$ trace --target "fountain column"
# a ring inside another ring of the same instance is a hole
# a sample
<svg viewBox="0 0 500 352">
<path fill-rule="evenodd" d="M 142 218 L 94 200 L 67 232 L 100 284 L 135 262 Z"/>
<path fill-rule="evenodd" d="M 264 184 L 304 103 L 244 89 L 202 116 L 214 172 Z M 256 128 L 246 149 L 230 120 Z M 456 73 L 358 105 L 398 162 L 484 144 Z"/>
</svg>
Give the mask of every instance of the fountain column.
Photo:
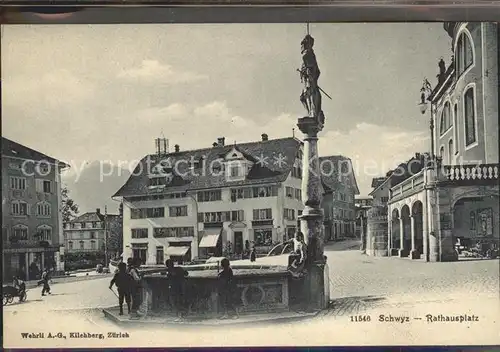
<svg viewBox="0 0 500 352">
<path fill-rule="evenodd" d="M 307 245 L 307 249 L 306 274 L 304 280 L 304 299 L 308 302 L 307 306 L 310 310 L 323 309 L 328 305 L 329 291 L 329 281 L 328 268 L 324 254 L 324 228 L 323 221 L 324 215 L 321 206 L 322 195 L 321 192 L 321 180 L 317 142 L 318 142 L 318 133 L 321 129 L 317 119 L 309 117 L 299 118 L 297 125 L 304 134 L 304 150 L 302 184 L 302 194 L 305 207 L 302 214 L 299 218 L 301 223 L 301 231 L 304 235 L 304 239 Z"/>
</svg>

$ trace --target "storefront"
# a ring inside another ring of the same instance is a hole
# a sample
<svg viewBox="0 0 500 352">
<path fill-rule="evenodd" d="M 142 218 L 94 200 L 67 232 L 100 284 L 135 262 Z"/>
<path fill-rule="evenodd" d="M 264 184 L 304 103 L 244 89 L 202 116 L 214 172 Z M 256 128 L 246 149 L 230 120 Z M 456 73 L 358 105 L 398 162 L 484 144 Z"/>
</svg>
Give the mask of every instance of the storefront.
<svg viewBox="0 0 500 352">
<path fill-rule="evenodd" d="M 199 258 L 206 259 L 212 257 L 220 257 L 222 254 L 222 229 L 208 229 L 204 231 L 204 232 L 199 244 Z"/>
<path fill-rule="evenodd" d="M 187 262 L 191 261 L 191 242 L 172 242 L 166 250 L 166 254 L 170 259 L 179 264 L 183 264 Z"/>
<path fill-rule="evenodd" d="M 49 247 L 47 248 L 4 248 L 2 257 L 3 271 L 3 279 L 9 281 L 15 276 L 19 276 L 24 280 L 35 280 L 39 278 L 44 268 L 54 271 L 58 270 L 56 261 L 57 257 L 58 247 Z"/>
</svg>

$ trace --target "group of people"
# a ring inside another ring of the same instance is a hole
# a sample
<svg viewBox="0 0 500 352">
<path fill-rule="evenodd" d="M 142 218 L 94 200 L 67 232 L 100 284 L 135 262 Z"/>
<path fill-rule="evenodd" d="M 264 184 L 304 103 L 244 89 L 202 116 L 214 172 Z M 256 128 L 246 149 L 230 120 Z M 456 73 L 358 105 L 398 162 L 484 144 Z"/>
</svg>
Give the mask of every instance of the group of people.
<svg viewBox="0 0 500 352">
<path fill-rule="evenodd" d="M 133 317 L 138 317 L 137 311 L 141 303 L 141 275 L 139 271 L 140 264 L 140 260 L 129 258 L 126 266 L 123 262 L 118 265 L 118 269 L 110 283 L 109 287 L 111 290 L 114 284 L 118 288 L 119 314 L 123 316 L 123 303 L 126 302 L 129 314 Z M 172 259 L 167 259 L 165 263 L 168 286 L 168 292 L 169 302 L 176 316 L 177 321 L 182 320 L 185 316 L 187 312 L 189 303 L 187 299 L 188 294 L 186 280 L 190 273 L 178 265 L 177 267 Z M 232 270 L 228 259 L 224 258 L 221 262 L 222 269 L 218 275 L 220 300 L 224 309 L 224 313 L 221 319 L 225 319 L 230 317 L 237 318 L 238 314 L 234 302 L 234 295 L 236 287 Z"/>
</svg>

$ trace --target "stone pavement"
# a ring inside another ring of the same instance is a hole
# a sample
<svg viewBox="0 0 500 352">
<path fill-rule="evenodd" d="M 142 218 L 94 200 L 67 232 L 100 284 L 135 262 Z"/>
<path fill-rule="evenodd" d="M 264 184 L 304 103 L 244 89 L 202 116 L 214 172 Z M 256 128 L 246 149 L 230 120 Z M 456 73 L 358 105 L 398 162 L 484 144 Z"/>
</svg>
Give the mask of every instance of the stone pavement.
<svg viewBox="0 0 500 352">
<path fill-rule="evenodd" d="M 108 288 L 109 278 L 53 284 L 54 295 L 41 298 L 38 291 L 29 291 L 27 303 L 4 306 L 4 342 L 10 346 L 28 347 L 31 341 L 21 338 L 20 332 L 31 331 L 62 331 L 73 331 L 102 332 L 125 331 L 131 335 L 130 339 L 105 339 L 101 340 L 83 339 L 49 340 L 37 341 L 37 347 L 72 346 L 76 347 L 137 346 L 211 346 L 278 345 L 293 346 L 312 345 L 402 344 L 484 344 L 500 342 L 499 333 L 499 260 L 485 260 L 445 263 L 428 263 L 396 258 L 381 258 L 362 255 L 359 250 L 343 251 L 330 251 L 327 245 L 326 251 L 330 270 L 332 303 L 329 309 L 306 321 L 274 323 L 257 323 L 249 327 L 243 324 L 231 326 L 231 333 L 227 334 L 227 326 L 197 327 L 193 335 L 193 328 L 169 326 L 168 327 L 140 329 L 140 333 L 128 328 L 120 327 L 103 318 L 102 308 L 116 306 L 116 297 Z M 480 320 L 460 323 L 427 322 L 426 314 L 460 316 L 477 315 Z M 396 315 L 410 318 L 409 322 L 394 321 Z M 370 321 L 353 321 L 358 315 L 370 317 Z"/>
</svg>

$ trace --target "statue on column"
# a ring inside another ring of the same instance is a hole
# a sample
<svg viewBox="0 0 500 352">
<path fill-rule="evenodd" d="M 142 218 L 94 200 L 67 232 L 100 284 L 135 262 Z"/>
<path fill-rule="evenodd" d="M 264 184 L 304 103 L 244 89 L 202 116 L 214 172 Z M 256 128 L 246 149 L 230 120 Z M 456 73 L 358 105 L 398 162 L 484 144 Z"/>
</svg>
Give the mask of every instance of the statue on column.
<svg viewBox="0 0 500 352">
<path fill-rule="evenodd" d="M 320 71 L 313 48 L 314 42 L 314 38 L 308 34 L 307 34 L 301 43 L 301 50 L 303 63 L 299 71 L 301 80 L 304 84 L 304 88 L 300 96 L 300 101 L 308 112 L 308 116 L 317 119 L 320 125 L 324 125 L 324 115 L 321 106 L 322 97 L 321 96 L 321 89 L 318 85 L 318 80 L 321 72 Z"/>
</svg>

